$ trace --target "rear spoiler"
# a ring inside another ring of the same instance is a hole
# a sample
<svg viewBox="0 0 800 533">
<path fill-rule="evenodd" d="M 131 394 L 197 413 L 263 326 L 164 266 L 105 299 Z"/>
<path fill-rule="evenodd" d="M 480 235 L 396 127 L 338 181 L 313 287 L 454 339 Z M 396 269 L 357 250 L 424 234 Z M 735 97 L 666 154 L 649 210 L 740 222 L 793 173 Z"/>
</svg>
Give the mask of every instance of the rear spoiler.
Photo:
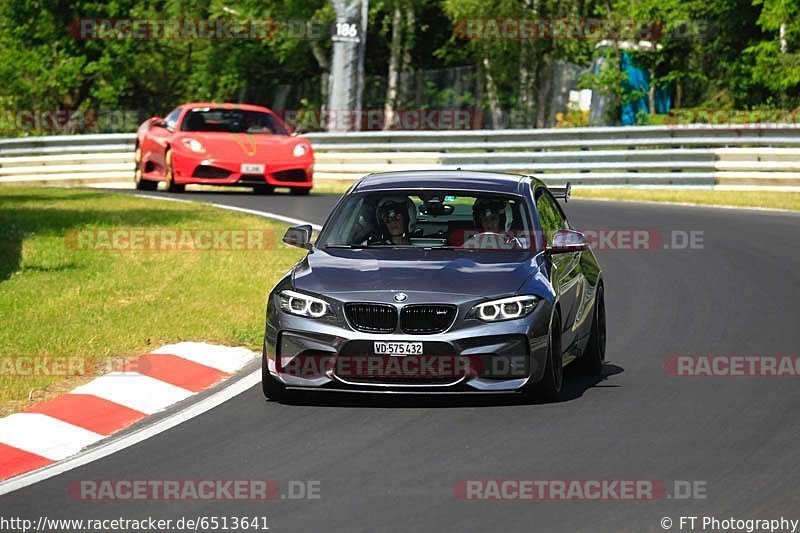
<svg viewBox="0 0 800 533">
<path fill-rule="evenodd" d="M 548 187 L 554 197 L 558 199 L 563 199 L 566 204 L 571 196 L 571 185 L 568 181 L 564 187 Z"/>
</svg>

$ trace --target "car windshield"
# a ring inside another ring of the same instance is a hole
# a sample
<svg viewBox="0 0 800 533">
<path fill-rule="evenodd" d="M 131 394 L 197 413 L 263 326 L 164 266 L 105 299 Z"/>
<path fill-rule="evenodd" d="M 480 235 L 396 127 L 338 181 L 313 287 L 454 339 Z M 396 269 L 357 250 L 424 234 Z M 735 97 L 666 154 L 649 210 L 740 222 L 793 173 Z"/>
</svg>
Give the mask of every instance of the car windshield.
<svg viewBox="0 0 800 533">
<path fill-rule="evenodd" d="M 537 239 L 533 239 L 529 219 L 522 197 L 475 192 L 439 191 L 381 191 L 355 194 L 348 197 L 336 211 L 321 234 L 316 246 L 324 248 L 355 248 L 414 247 L 473 250 L 522 250 L 535 248 Z"/>
<path fill-rule="evenodd" d="M 289 135 L 274 115 L 266 112 L 237 109 L 209 108 L 196 108 L 189 111 L 184 118 L 181 127 L 181 131 L 202 132 L 220 132 Z"/>
</svg>

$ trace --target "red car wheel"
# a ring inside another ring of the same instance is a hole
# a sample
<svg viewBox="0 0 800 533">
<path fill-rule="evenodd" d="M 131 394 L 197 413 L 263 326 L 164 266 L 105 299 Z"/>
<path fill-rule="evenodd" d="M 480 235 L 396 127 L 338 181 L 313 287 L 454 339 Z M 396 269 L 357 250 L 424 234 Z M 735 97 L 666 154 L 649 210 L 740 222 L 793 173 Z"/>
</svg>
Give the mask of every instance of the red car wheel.
<svg viewBox="0 0 800 533">
<path fill-rule="evenodd" d="M 143 178 L 142 152 L 141 147 L 137 145 L 135 150 L 134 159 L 135 164 L 134 173 L 135 186 L 137 190 L 155 190 L 157 187 L 157 182 L 149 180 Z"/>
<path fill-rule="evenodd" d="M 174 171 L 171 150 L 167 149 L 165 153 L 165 162 L 164 179 L 167 191 L 172 192 L 183 192 L 185 189 L 185 185 L 175 183 L 174 178 Z"/>
</svg>

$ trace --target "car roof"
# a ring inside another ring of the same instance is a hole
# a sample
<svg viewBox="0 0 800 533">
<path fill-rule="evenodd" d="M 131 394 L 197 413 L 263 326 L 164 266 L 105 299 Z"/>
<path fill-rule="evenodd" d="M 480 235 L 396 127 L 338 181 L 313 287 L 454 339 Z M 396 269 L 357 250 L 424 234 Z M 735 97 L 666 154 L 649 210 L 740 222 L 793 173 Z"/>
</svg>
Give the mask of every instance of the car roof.
<svg viewBox="0 0 800 533">
<path fill-rule="evenodd" d="M 396 171 L 371 174 L 364 177 L 353 187 L 352 192 L 359 192 L 385 190 L 435 189 L 506 193 L 519 194 L 521 184 L 533 182 L 543 184 L 539 180 L 530 176 L 504 173 L 455 170 L 444 170 L 433 169 L 429 170 L 405 171 Z"/>
<path fill-rule="evenodd" d="M 187 108 L 203 108 L 207 107 L 212 108 L 238 109 L 250 111 L 269 111 L 269 109 L 263 106 L 248 104 L 221 102 L 191 102 L 180 105 L 180 107 Z"/>
</svg>

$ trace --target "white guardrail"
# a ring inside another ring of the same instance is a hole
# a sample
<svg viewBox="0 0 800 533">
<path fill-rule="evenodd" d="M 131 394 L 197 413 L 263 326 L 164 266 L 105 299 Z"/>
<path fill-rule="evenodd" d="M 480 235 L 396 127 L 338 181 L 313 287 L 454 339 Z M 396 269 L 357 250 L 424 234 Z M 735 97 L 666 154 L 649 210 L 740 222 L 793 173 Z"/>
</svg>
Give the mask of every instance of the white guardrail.
<svg viewBox="0 0 800 533">
<path fill-rule="evenodd" d="M 536 175 L 552 185 L 569 181 L 577 185 L 697 185 L 800 186 L 800 130 L 792 125 L 757 124 L 734 126 L 662 126 L 516 130 L 416 131 L 321 133 L 308 134 L 316 153 L 315 179 L 354 179 L 368 173 L 393 170 L 450 169 L 504 171 Z M 115 182 L 132 180 L 135 134 L 98 134 L 91 135 L 54 136 L 0 140 L 0 182 Z"/>
</svg>

